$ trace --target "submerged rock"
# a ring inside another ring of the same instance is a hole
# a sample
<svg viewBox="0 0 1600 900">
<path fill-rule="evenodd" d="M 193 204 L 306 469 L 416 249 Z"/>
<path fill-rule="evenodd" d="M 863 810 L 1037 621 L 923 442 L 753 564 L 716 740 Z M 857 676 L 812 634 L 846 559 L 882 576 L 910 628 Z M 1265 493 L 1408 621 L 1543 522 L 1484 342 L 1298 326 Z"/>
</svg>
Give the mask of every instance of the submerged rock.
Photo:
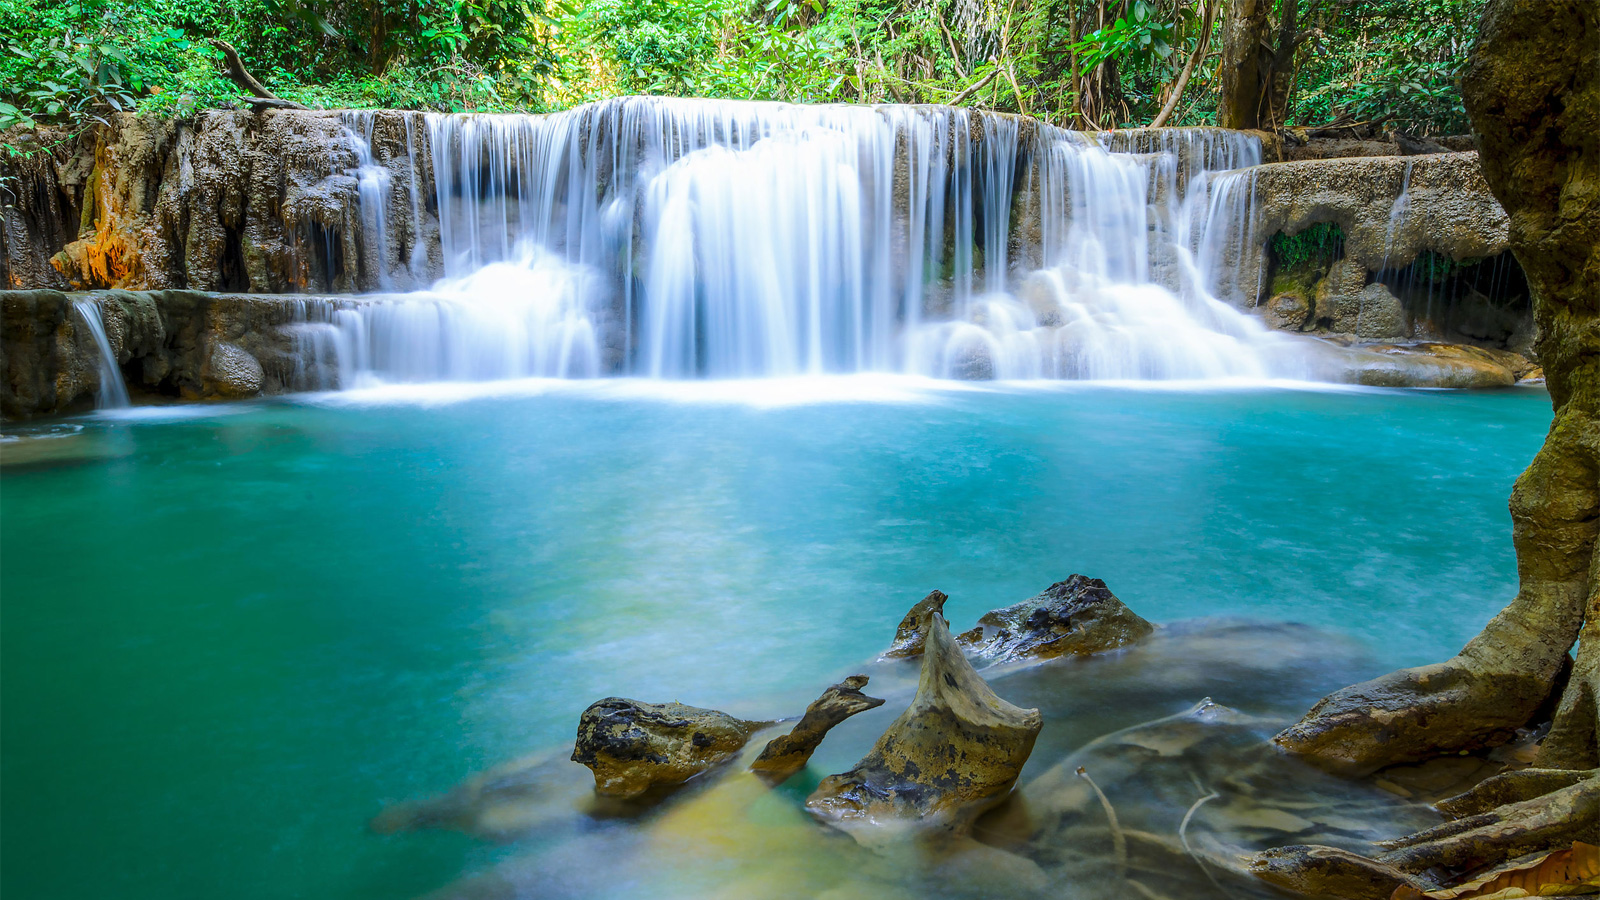
<svg viewBox="0 0 1600 900">
<path fill-rule="evenodd" d="M 1343 380 L 1363 385 L 1384 387 L 1486 388 L 1511 386 L 1537 367 L 1528 359 L 1514 352 L 1438 342 L 1364 344 L 1334 352 L 1347 369 Z"/>
<path fill-rule="evenodd" d="M 689 706 L 678 703 L 654 704 L 616 697 L 599 700 L 584 711 L 580 719 L 576 744 L 571 759 L 593 769 L 596 792 L 607 796 L 634 797 L 654 786 L 680 784 L 728 759 L 745 745 L 751 734 L 767 723 L 740 720 L 720 711 Z"/>
<path fill-rule="evenodd" d="M 769 742 L 751 767 L 771 783 L 780 782 L 802 769 L 828 732 L 836 725 L 853 715 L 883 705 L 884 700 L 864 695 L 860 689 L 870 681 L 867 675 L 853 675 L 829 688 L 807 708 L 806 713 L 790 732 Z"/>
<path fill-rule="evenodd" d="M 900 658 L 920 655 L 923 652 L 930 613 L 942 614 L 943 608 L 948 599 L 947 595 L 935 589 L 911 608 L 898 625 L 894 641 L 888 651 L 883 654 L 884 658 Z"/>
<path fill-rule="evenodd" d="M 434 828 L 460 831 L 489 840 L 511 840 L 538 828 L 567 820 L 575 816 L 574 801 L 588 790 L 579 783 L 583 772 L 558 753 L 545 753 L 504 763 L 468 779 L 447 793 L 435 797 L 388 806 L 369 823 L 373 831 L 382 834 Z"/>
<path fill-rule="evenodd" d="M 959 830 L 1010 791 L 1030 753 L 1043 723 L 1039 710 L 1018 708 L 998 697 L 971 666 L 952 637 L 941 614 L 928 611 L 925 648 L 918 691 L 909 708 L 880 737 L 870 752 L 851 771 L 827 777 L 807 800 L 807 808 L 821 818 L 842 827 L 918 822 Z"/>
<path fill-rule="evenodd" d="M 988 612 L 980 618 L 978 627 L 961 635 L 959 641 L 984 659 L 1000 662 L 1028 659 L 1049 659 L 1069 654 L 1086 655 L 1126 646 L 1151 634 L 1155 628 L 1128 608 L 1098 579 L 1074 574 L 1065 581 L 1054 584 L 1038 595 L 1016 605 Z"/>
</svg>

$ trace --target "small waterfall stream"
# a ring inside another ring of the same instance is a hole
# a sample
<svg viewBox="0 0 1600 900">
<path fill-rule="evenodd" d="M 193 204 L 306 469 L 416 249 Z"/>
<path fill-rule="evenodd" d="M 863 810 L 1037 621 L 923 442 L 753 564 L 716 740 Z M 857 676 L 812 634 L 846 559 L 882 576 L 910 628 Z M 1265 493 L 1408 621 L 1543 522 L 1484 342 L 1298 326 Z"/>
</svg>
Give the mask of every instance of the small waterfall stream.
<svg viewBox="0 0 1600 900">
<path fill-rule="evenodd" d="M 130 405 L 130 397 L 105 330 L 99 305 L 91 300 L 80 300 L 72 304 L 74 310 L 90 335 L 98 351 L 98 361 L 97 370 L 99 386 L 95 392 L 95 404 L 97 409 L 110 409 L 123 408 Z"/>
<path fill-rule="evenodd" d="M 1238 309 L 1240 261 L 1252 216 L 1249 167 L 1261 161 L 1257 140 L 1216 129 L 1163 129 L 1088 135 L 1010 116 L 943 107 L 796 106 L 755 102 L 625 97 L 546 116 L 427 115 L 424 124 L 433 196 L 412 177 L 394 179 L 370 153 L 371 118 L 352 113 L 344 120 L 356 155 L 364 254 L 385 261 L 385 215 L 411 213 L 415 248 L 423 209 L 436 210 L 443 276 L 427 289 L 339 308 L 318 345 L 336 354 L 342 383 L 591 376 L 614 373 L 662 378 L 743 377 L 874 371 L 968 378 L 1152 379 L 1296 376 L 1284 339 Z M 419 283 L 427 258 L 416 251 L 378 280 L 388 290 Z"/>
</svg>

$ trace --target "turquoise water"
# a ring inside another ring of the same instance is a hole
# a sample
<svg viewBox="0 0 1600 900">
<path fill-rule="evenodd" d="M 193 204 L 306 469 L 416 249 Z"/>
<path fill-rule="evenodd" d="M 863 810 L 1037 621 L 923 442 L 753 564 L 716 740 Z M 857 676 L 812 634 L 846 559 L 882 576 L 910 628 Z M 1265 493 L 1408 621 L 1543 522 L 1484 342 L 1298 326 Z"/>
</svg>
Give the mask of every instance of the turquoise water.
<svg viewBox="0 0 1600 900">
<path fill-rule="evenodd" d="M 1345 680 L 1449 655 L 1515 592 L 1506 495 L 1541 442 L 1551 414 L 1543 392 L 1151 391 L 1085 386 L 954 388 L 899 380 L 744 385 L 558 384 L 508 386 L 475 398 L 437 390 L 328 396 L 12 428 L 0 450 L 0 691 L 1 890 L 9 898 L 411 897 L 532 851 L 578 854 L 569 834 L 504 845 L 440 831 L 377 836 L 365 824 L 388 801 L 434 794 L 498 761 L 570 745 L 578 712 L 603 695 L 684 701 L 761 719 L 797 713 L 827 684 L 878 654 L 910 604 L 937 587 L 957 628 L 1078 571 L 1101 578 L 1136 611 L 1159 624 L 1220 615 L 1314 625 L 1292 684 L 1204 678 L 1146 704 L 1109 698 L 1083 723 L 1041 737 L 1041 752 L 1059 754 L 1103 731 L 1167 714 L 1209 692 L 1222 702 L 1284 716 Z M 813 776 L 850 761 L 888 719 L 866 723 L 814 760 Z"/>
</svg>

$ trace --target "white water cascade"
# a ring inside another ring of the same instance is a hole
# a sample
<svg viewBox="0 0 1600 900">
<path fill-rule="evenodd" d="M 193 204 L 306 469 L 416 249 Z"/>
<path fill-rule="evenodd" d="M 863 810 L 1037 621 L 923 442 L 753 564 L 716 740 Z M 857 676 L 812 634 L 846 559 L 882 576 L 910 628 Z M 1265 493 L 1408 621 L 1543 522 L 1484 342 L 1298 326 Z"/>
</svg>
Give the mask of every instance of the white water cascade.
<svg viewBox="0 0 1600 900">
<path fill-rule="evenodd" d="M 72 306 L 94 343 L 98 352 L 97 367 L 99 386 L 94 395 L 96 409 L 110 409 L 123 408 L 130 405 L 129 395 L 105 330 L 100 308 L 93 300 L 74 301 Z"/>
<path fill-rule="evenodd" d="M 382 241 L 385 214 L 408 211 L 418 248 L 425 211 L 436 215 L 442 275 L 429 289 L 338 307 L 316 345 L 336 357 L 341 383 L 588 376 L 615 373 L 667 378 L 734 377 L 877 371 L 971 378 L 1197 379 L 1296 375 L 1286 343 L 1235 305 L 1247 286 L 1236 283 L 1252 212 L 1248 168 L 1261 160 L 1255 139 L 1212 129 L 1162 129 L 1091 136 L 1009 116 L 942 107 L 803 105 L 626 97 L 547 116 L 428 115 L 424 125 L 433 196 L 413 178 L 394 179 L 358 147 L 358 182 L 364 241 Z M 385 287 L 418 283 L 428 258 L 414 249 L 401 270 L 379 279 Z M 354 116 L 345 122 L 355 144 L 371 138 L 371 121 Z M 367 256 L 385 260 L 387 247 L 373 246 Z"/>
</svg>

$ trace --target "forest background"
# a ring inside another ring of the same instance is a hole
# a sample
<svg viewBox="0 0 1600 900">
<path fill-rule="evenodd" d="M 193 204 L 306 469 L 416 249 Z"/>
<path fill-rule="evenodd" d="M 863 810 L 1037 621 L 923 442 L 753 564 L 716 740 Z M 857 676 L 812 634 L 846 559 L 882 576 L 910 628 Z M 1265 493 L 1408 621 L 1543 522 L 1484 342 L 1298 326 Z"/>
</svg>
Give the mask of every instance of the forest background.
<svg viewBox="0 0 1600 900">
<path fill-rule="evenodd" d="M 255 92 L 228 74 L 228 48 L 268 94 L 311 107 L 547 112 L 626 93 L 807 102 L 949 103 L 1031 115 L 1070 128 L 1216 124 L 1297 132 L 1337 126 L 1356 133 L 1456 134 L 1468 130 L 1458 82 L 1485 0 L 141 0 L 0 0 L 0 131 L 14 136 L 42 125 L 90 126 L 119 110 L 183 117 L 201 109 L 239 105 Z"/>
</svg>

